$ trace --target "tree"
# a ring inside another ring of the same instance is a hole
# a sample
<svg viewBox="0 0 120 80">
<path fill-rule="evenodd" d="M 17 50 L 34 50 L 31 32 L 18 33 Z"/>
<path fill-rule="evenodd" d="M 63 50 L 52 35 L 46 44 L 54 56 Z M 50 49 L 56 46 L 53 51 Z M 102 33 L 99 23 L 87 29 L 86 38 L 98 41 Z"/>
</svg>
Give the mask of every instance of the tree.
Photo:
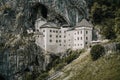
<svg viewBox="0 0 120 80">
<path fill-rule="evenodd" d="M 103 26 L 102 34 L 105 38 L 106 39 L 115 39 L 116 37 L 116 35 L 113 28 L 111 27 L 109 27 L 105 26 L 104 28 Z"/>
<path fill-rule="evenodd" d="M 103 46 L 99 45 L 94 45 L 91 49 L 90 53 L 91 55 L 92 60 L 96 60 L 102 56 L 105 52 L 105 50 Z"/>
</svg>

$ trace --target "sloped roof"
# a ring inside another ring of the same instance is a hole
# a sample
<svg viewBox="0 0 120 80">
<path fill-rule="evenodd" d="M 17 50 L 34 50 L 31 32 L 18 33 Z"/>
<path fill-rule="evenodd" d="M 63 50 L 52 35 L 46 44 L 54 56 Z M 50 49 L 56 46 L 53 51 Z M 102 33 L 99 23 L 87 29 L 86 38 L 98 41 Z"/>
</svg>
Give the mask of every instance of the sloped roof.
<svg viewBox="0 0 120 80">
<path fill-rule="evenodd" d="M 43 28 L 59 28 L 57 25 L 51 22 L 48 22 L 44 24 L 40 27 Z"/>
<path fill-rule="evenodd" d="M 82 21 L 76 24 L 76 27 L 92 27 L 92 23 L 91 25 L 86 19 L 82 19 Z"/>
</svg>

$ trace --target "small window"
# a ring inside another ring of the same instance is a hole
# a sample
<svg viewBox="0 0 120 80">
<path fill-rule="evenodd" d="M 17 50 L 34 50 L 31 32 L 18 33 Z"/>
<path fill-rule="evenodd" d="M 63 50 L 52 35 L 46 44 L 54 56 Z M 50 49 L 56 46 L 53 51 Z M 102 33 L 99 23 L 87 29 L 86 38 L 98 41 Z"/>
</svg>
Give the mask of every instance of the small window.
<svg viewBox="0 0 120 80">
<path fill-rule="evenodd" d="M 66 33 L 66 31 L 63 32 Z"/>
<path fill-rule="evenodd" d="M 61 40 L 58 41 L 61 42 Z"/>
<path fill-rule="evenodd" d="M 66 36 L 63 37 L 66 38 Z"/>
<path fill-rule="evenodd" d="M 82 30 L 81 33 L 82 35 Z"/>
<path fill-rule="evenodd" d="M 79 36 L 77 39 L 79 40 Z"/>
<path fill-rule="evenodd" d="M 45 32 L 45 30 L 42 31 Z"/>
<path fill-rule="evenodd" d="M 66 43 L 66 40 L 63 41 Z"/>
<path fill-rule="evenodd" d="M 52 40 L 49 41 L 52 42 Z"/>
<path fill-rule="evenodd" d="M 49 36 L 52 37 L 52 35 Z"/>
<path fill-rule="evenodd" d="M 52 32 L 52 30 L 49 31 Z"/>
<path fill-rule="evenodd" d="M 37 31 L 38 32 L 39 32 L 38 28 Z"/>
<path fill-rule="evenodd" d="M 76 36 L 76 33 L 75 34 Z"/>
<path fill-rule="evenodd" d="M 78 33 L 79 35 L 79 30 Z"/>
<path fill-rule="evenodd" d="M 61 34 L 59 37 L 61 38 Z"/>
<path fill-rule="evenodd" d="M 79 47 L 79 44 L 78 45 Z"/>
<path fill-rule="evenodd" d="M 77 45 L 75 44 L 74 44 L 75 46 Z"/>
<path fill-rule="evenodd" d="M 52 31 L 55 33 L 55 30 Z"/>
<path fill-rule="evenodd" d="M 86 40 L 88 40 L 88 37 L 86 37 Z"/>
<path fill-rule="evenodd" d="M 62 46 L 61 43 L 60 46 Z"/>
<path fill-rule="evenodd" d="M 71 46 L 70 43 L 69 46 Z"/>
<path fill-rule="evenodd" d="M 58 33 L 58 31 L 55 32 Z"/>
<path fill-rule="evenodd" d="M 58 40 L 56 40 L 56 43 L 58 43 Z"/>
<path fill-rule="evenodd" d="M 87 45 L 89 43 L 86 42 L 85 44 Z"/>
<path fill-rule="evenodd" d="M 58 35 L 56 35 L 56 38 L 58 38 Z"/>
<path fill-rule="evenodd" d="M 88 31 L 86 31 L 86 34 L 88 34 Z"/>
<path fill-rule="evenodd" d="M 81 39 L 82 41 L 82 36 Z"/>
<path fill-rule="evenodd" d="M 61 31 L 58 32 L 61 33 Z"/>
<path fill-rule="evenodd" d="M 70 39 L 69 40 L 70 42 Z"/>
</svg>

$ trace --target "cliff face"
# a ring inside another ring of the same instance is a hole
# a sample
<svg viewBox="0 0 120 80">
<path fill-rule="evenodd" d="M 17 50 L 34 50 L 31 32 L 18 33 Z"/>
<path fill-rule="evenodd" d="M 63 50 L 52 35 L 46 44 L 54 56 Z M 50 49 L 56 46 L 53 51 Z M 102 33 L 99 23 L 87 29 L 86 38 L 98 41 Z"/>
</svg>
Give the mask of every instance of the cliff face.
<svg viewBox="0 0 120 80">
<path fill-rule="evenodd" d="M 40 74 L 42 70 L 45 69 L 48 63 L 46 63 L 46 61 L 46 57 L 44 54 L 44 50 L 43 50 L 38 46 L 35 44 L 33 34 L 27 34 L 27 29 L 29 28 L 33 28 L 34 30 L 34 24 L 36 19 L 41 17 L 46 19 L 47 21 L 51 21 L 56 23 L 59 25 L 69 24 L 70 25 L 74 25 L 83 18 L 88 18 L 88 14 L 87 3 L 83 0 L 38 0 L 34 0 L 34 2 L 30 0 L 1 0 L 0 7 L 0 58 L 0 74 L 6 77 L 6 78 L 10 78 L 12 79 L 19 75 L 19 76 L 23 76 L 23 75 L 26 70 L 29 71 L 35 71 L 35 68 Z M 47 59 L 48 60 L 52 60 L 49 56 L 49 59 Z M 47 62 L 51 62 L 49 61 L 47 61 Z M 30 68 L 31 66 L 32 68 L 32 69 Z"/>
</svg>

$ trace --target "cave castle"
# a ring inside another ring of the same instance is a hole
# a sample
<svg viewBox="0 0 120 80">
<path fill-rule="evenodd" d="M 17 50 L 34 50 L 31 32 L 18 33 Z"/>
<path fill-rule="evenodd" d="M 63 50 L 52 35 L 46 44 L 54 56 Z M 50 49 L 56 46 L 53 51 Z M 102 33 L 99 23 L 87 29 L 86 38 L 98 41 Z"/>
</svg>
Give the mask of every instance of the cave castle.
<svg viewBox="0 0 120 80">
<path fill-rule="evenodd" d="M 54 23 L 50 22 L 45 21 L 47 20 L 43 20 L 40 18 L 36 20 L 35 27 L 35 33 L 36 37 L 35 40 L 36 44 L 46 51 L 48 52 L 57 53 L 63 52 L 67 50 L 68 49 L 76 50 L 78 49 L 82 49 L 87 47 L 91 45 L 92 39 L 92 35 L 93 25 L 86 20 L 87 19 L 82 19 L 81 22 L 77 23 L 75 27 L 71 27 L 68 25 L 64 25 L 60 27 Z M 30 34 L 30 31 L 29 32 Z"/>
</svg>

